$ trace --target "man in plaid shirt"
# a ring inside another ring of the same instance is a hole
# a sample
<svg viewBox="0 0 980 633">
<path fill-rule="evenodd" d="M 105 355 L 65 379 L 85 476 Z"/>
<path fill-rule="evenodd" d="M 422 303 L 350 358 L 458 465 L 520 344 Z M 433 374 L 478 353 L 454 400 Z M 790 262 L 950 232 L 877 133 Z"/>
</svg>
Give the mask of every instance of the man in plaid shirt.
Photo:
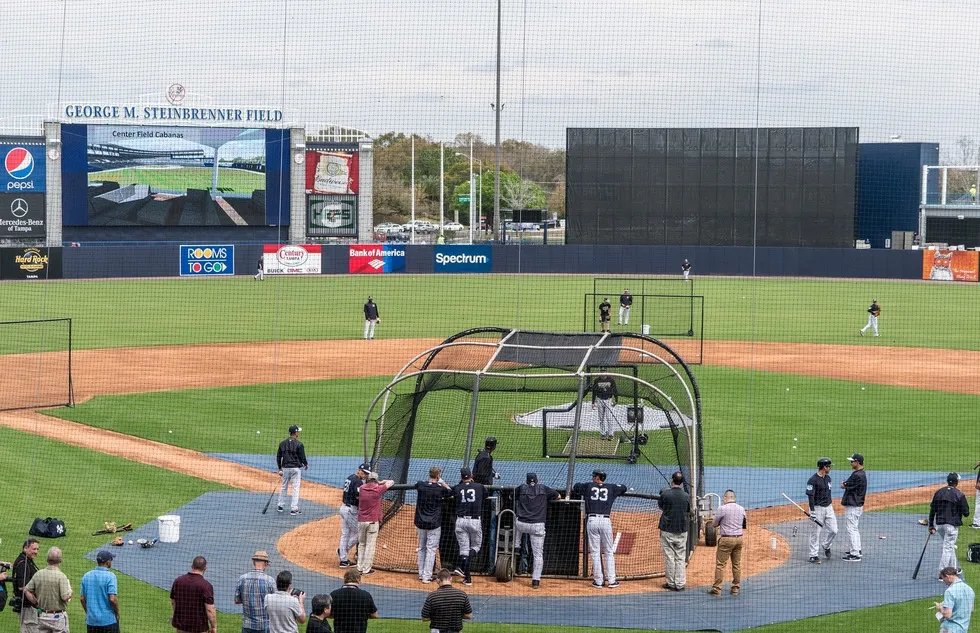
<svg viewBox="0 0 980 633">
<path fill-rule="evenodd" d="M 276 580 L 264 572 L 270 563 L 268 553 L 264 551 L 256 551 L 252 557 L 253 569 L 240 577 L 237 583 L 234 602 L 243 605 L 242 633 L 269 633 L 269 619 L 264 607 L 264 596 L 276 593 Z"/>
</svg>

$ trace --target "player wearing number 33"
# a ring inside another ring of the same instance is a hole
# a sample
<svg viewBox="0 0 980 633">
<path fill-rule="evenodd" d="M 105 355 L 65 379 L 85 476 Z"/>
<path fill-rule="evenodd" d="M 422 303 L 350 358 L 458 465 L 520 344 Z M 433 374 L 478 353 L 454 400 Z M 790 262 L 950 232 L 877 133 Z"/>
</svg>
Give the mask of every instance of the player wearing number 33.
<svg viewBox="0 0 980 633">
<path fill-rule="evenodd" d="M 605 576 L 608 588 L 617 588 L 619 584 L 616 579 L 615 564 L 615 552 L 612 526 L 610 516 L 612 506 L 615 500 L 627 491 L 627 486 L 619 484 L 605 484 L 606 473 L 595 469 L 591 482 L 579 483 L 573 486 L 572 492 L 584 499 L 586 513 L 588 517 L 587 526 L 588 543 L 593 569 L 593 587 L 599 589 L 603 588 L 603 577 L 602 554 L 605 553 Z"/>
</svg>

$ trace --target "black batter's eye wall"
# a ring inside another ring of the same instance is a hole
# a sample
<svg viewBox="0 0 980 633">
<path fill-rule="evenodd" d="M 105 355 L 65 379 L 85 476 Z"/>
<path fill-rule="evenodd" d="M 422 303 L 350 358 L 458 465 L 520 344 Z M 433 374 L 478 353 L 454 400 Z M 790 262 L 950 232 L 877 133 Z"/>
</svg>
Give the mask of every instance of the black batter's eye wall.
<svg viewBox="0 0 980 633">
<path fill-rule="evenodd" d="M 858 128 L 568 128 L 567 133 L 566 239 L 568 244 L 626 244 L 726 246 L 851 247 L 854 239 Z"/>
</svg>

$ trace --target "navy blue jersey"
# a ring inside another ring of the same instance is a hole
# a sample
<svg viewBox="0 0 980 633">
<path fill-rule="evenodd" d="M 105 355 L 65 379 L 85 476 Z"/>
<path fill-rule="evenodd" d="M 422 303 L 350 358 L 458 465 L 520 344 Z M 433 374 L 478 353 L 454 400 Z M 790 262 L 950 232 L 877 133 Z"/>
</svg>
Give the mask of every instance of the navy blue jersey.
<svg viewBox="0 0 980 633">
<path fill-rule="evenodd" d="M 592 395 L 592 404 L 595 404 L 596 398 L 607 400 L 613 398 L 618 398 L 618 390 L 615 382 L 610 376 L 601 376 L 597 378 L 593 384 Z"/>
<path fill-rule="evenodd" d="M 860 507 L 864 505 L 867 488 L 867 475 L 864 469 L 852 471 L 851 475 L 843 483 L 845 489 L 841 503 L 842 506 L 855 506 Z"/>
<path fill-rule="evenodd" d="M 831 505 L 832 497 L 831 478 L 829 474 L 823 477 L 816 473 L 809 478 L 806 488 L 806 492 L 808 499 L 811 512 L 815 506 L 824 507 Z"/>
<path fill-rule="evenodd" d="M 623 495 L 627 490 L 626 485 L 589 482 L 575 484 L 572 491 L 585 500 L 586 514 L 597 514 L 606 516 L 610 515 L 613 503 L 617 497 Z"/>
<path fill-rule="evenodd" d="M 415 485 L 417 496 L 414 522 L 416 527 L 422 529 L 434 529 L 441 526 L 443 503 L 445 498 L 452 495 L 452 491 L 444 487 L 437 482 L 427 481 L 418 481 Z"/>
<path fill-rule="evenodd" d="M 493 467 L 493 458 L 490 451 L 484 448 L 479 451 L 475 459 L 472 473 L 474 481 L 486 485 L 491 485 L 495 474 Z"/>
<path fill-rule="evenodd" d="M 516 512 L 518 520 L 527 523 L 544 523 L 547 515 L 547 505 L 549 501 L 557 499 L 559 496 L 556 490 L 542 484 L 525 484 L 518 487 L 516 494 Z"/>
<path fill-rule="evenodd" d="M 610 319 L 611 304 L 607 301 L 603 301 L 599 306 L 600 320 L 605 321 Z"/>
<path fill-rule="evenodd" d="M 370 301 L 364 304 L 364 314 L 366 320 L 379 320 L 379 312 L 377 304 L 372 301 Z"/>
<path fill-rule="evenodd" d="M 486 494 L 485 485 L 471 481 L 469 482 L 462 482 L 453 488 L 453 493 L 456 499 L 456 516 L 461 517 L 480 518 L 482 513 L 483 503 Z"/>
<path fill-rule="evenodd" d="M 620 305 L 623 307 L 629 307 L 632 305 L 633 301 L 632 295 L 628 293 L 625 293 L 620 296 Z"/>
<path fill-rule="evenodd" d="M 357 507 L 359 502 L 359 489 L 363 482 L 356 474 L 351 474 L 345 481 L 343 489 L 343 504 L 350 506 Z"/>
</svg>

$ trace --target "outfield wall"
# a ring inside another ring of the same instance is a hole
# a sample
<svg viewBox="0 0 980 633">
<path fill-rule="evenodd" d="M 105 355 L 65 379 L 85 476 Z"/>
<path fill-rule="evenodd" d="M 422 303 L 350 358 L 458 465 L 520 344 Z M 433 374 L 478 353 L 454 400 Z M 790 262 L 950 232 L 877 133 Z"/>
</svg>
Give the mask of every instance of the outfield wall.
<svg viewBox="0 0 980 633">
<path fill-rule="evenodd" d="M 680 265 L 684 258 L 691 260 L 694 275 L 742 275 L 853 278 L 921 279 L 923 254 L 918 251 L 871 249 L 784 248 L 768 247 L 753 249 L 745 247 L 618 246 L 570 245 L 566 246 L 492 246 L 491 270 L 495 273 L 646 275 L 680 274 Z M 66 278 L 145 277 L 176 276 L 179 271 L 179 244 L 166 245 L 84 246 L 63 249 L 63 271 Z M 405 273 L 430 274 L 435 272 L 435 247 L 431 245 L 405 246 Z M 322 269 L 325 274 L 348 274 L 349 248 L 343 245 L 323 246 Z M 260 244 L 238 244 L 235 249 L 235 274 L 254 274 L 262 248 Z M 231 244 L 217 230 L 213 236 L 187 240 L 187 244 Z"/>
</svg>

